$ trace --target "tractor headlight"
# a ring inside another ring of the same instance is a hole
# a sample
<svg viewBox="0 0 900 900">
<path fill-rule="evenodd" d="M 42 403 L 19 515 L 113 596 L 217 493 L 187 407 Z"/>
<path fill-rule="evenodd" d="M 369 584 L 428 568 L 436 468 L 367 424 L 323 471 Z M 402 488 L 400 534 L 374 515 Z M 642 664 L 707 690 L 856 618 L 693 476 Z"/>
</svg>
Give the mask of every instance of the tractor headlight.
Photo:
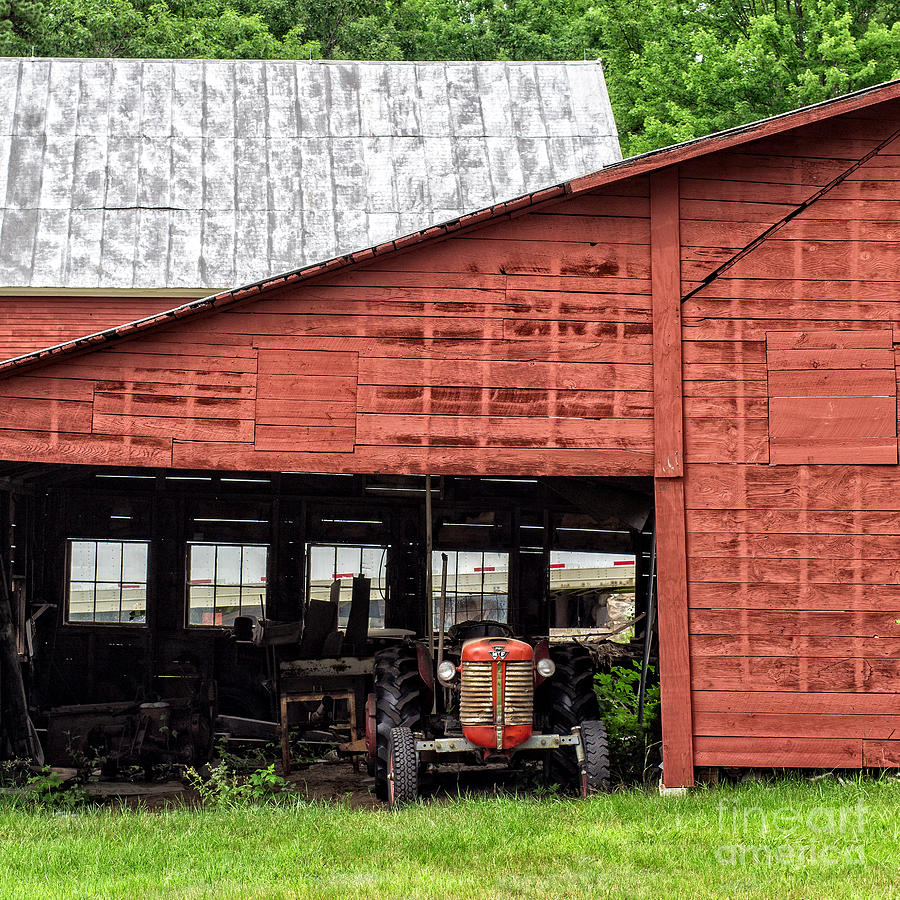
<svg viewBox="0 0 900 900">
<path fill-rule="evenodd" d="M 556 667 L 554 662 L 549 658 L 540 658 L 536 664 L 536 668 L 539 675 L 543 678 L 548 678 L 554 674 Z"/>
<path fill-rule="evenodd" d="M 443 683 L 451 682 L 455 677 L 457 669 L 456 665 L 450 660 L 445 659 L 438 665 L 437 670 L 438 679 Z"/>
</svg>

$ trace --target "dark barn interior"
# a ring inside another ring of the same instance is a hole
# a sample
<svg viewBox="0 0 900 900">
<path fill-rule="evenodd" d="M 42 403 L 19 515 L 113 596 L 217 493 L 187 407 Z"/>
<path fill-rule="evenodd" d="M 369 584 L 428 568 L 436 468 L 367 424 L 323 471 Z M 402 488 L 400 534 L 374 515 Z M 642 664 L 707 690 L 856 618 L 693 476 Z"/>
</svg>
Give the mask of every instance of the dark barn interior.
<svg viewBox="0 0 900 900">
<path fill-rule="evenodd" d="M 6 464 L 2 481 L 3 565 L 10 577 L 11 634 L 24 677 L 28 711 L 42 739 L 48 761 L 59 762 L 71 755 L 71 735 L 96 727 L 133 747 L 145 740 L 154 710 L 163 707 L 175 722 L 179 708 L 193 724 L 192 746 L 173 751 L 175 758 L 196 759 L 212 744 L 212 730 L 241 730 L 241 720 L 275 721 L 286 714 L 286 699 L 344 693 L 354 699 L 355 721 L 362 722 L 375 649 L 405 638 L 436 633 L 437 599 L 428 615 L 428 578 L 434 599 L 440 593 L 441 553 L 452 558 L 445 624 L 472 618 L 504 619 L 520 635 L 547 635 L 551 630 L 597 624 L 596 592 L 553 592 L 550 582 L 551 555 L 563 551 L 634 556 L 636 639 L 641 638 L 652 543 L 652 483 L 650 479 L 396 476 L 160 470 Z M 110 723 L 140 704 L 139 721 L 117 729 Z M 3 722 L 15 722 L 14 698 L 6 691 Z M 475 561 L 474 574 L 457 574 L 453 565 L 462 558 Z M 428 574 L 428 541 L 432 543 L 433 572 Z M 426 526 L 429 484 L 432 528 Z"/>
</svg>

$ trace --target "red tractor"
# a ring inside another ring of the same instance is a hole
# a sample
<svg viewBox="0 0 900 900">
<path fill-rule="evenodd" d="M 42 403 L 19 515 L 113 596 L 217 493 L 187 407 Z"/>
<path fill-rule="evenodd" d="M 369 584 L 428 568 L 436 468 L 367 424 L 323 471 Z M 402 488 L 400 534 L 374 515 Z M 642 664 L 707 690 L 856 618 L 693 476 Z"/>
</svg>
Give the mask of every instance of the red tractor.
<svg viewBox="0 0 900 900">
<path fill-rule="evenodd" d="M 528 757 L 543 756 L 545 780 L 586 796 L 609 788 L 609 757 L 607 739 L 593 687 L 593 667 L 589 652 L 578 644 L 551 644 L 544 638 L 531 643 L 515 638 L 507 625 L 495 622 L 465 622 L 450 629 L 448 646 L 436 667 L 425 642 L 409 643 L 382 650 L 375 657 L 374 693 L 368 697 L 366 734 L 370 773 L 376 778 L 376 794 L 393 808 L 416 800 L 424 770 L 445 763 L 506 763 Z"/>
</svg>

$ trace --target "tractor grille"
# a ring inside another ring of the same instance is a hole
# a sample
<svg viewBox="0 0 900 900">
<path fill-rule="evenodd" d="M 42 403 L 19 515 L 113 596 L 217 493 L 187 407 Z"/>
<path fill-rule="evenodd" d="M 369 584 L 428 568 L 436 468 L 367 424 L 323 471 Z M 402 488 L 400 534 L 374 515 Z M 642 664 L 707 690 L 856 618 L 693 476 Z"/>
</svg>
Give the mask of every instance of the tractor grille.
<svg viewBox="0 0 900 900">
<path fill-rule="evenodd" d="M 531 660 L 492 663 L 485 661 L 464 661 L 462 665 L 460 711 L 460 721 L 463 726 L 494 725 L 531 725 L 533 720 L 533 669 Z M 504 692 L 501 715 L 495 716 L 493 700 L 494 665 L 503 676 Z"/>
</svg>

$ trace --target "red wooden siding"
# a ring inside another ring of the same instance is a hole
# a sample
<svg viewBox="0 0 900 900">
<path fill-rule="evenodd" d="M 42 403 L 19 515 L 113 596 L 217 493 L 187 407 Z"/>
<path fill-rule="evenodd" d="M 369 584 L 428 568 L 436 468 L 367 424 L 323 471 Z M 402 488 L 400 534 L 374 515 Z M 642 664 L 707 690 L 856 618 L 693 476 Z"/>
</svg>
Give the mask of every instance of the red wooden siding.
<svg viewBox="0 0 900 900">
<path fill-rule="evenodd" d="M 1 439 L 6 457 L 66 461 L 268 470 L 551 473 L 558 474 L 651 474 L 653 425 L 648 181 L 641 179 L 417 248 L 302 285 L 285 287 L 215 314 L 187 319 L 105 349 L 64 359 L 0 383 L 9 413 Z M 46 398 L 46 407 L 33 406 L 34 392 Z"/>
<path fill-rule="evenodd" d="M 182 302 L 188 302 L 175 297 L 56 297 L 31 296 L 27 297 L 0 297 L 0 359 L 6 360 L 89 334 L 170 309 Z"/>
<path fill-rule="evenodd" d="M 896 711 L 900 687 L 900 475 L 897 465 L 894 335 L 900 319 L 900 290 L 895 276 L 900 256 L 900 143 L 895 139 L 683 303 L 686 412 L 686 504 L 694 760 L 698 765 L 847 766 L 900 764 Z M 708 192 L 723 199 L 719 225 L 692 200 L 682 200 L 686 294 L 697 288 L 701 276 L 735 255 L 795 203 L 841 174 L 900 127 L 897 105 L 891 103 L 874 116 L 847 116 L 825 129 L 805 130 L 724 155 L 708 171 L 722 181 Z M 831 465 L 795 465 L 808 460 Z"/>
<path fill-rule="evenodd" d="M 892 328 L 868 331 L 767 332 L 770 457 L 772 464 L 809 463 L 896 463 L 898 455 L 896 385 Z"/>
</svg>

